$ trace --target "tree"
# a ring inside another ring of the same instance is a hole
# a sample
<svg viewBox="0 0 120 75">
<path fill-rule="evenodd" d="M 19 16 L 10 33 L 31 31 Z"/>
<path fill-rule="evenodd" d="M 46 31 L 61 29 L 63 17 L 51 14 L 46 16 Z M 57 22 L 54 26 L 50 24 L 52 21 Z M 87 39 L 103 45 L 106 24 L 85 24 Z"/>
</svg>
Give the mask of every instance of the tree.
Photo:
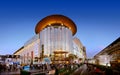
<svg viewBox="0 0 120 75">
<path fill-rule="evenodd" d="M 68 56 L 69 60 L 69 62 L 73 63 L 73 60 L 78 58 L 77 57 L 77 56 L 73 54 L 69 54 Z"/>
</svg>

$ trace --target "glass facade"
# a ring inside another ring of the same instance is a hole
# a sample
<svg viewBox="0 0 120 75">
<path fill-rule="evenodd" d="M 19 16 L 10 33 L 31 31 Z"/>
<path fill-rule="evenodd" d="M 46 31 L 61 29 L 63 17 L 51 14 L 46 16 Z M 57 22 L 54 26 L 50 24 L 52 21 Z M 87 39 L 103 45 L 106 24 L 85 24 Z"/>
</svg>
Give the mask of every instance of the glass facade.
<svg viewBox="0 0 120 75">
<path fill-rule="evenodd" d="M 30 39 L 25 43 L 23 47 L 16 51 L 14 54 L 17 54 L 21 56 L 22 57 L 21 60 L 21 64 L 22 62 L 28 64 L 30 61 L 30 64 L 33 60 L 33 64 L 36 62 L 36 58 L 42 58 L 46 58 L 47 56 L 51 58 L 52 61 L 54 61 L 54 63 L 59 62 L 63 62 L 67 60 L 68 61 L 69 54 L 73 54 L 77 56 L 79 58 L 85 58 L 86 55 L 83 54 L 85 54 L 83 50 L 84 49 L 82 44 L 79 39 L 75 38 L 72 37 L 76 34 L 77 30 L 77 28 L 73 21 L 67 17 L 62 15 L 50 15 L 52 16 L 48 16 L 44 18 L 40 21 L 38 23 L 35 28 L 35 31 L 36 35 Z M 41 59 L 40 60 L 37 62 L 41 62 Z M 34 61 L 35 59 L 35 62 Z"/>
<path fill-rule="evenodd" d="M 41 31 L 40 34 L 40 41 L 41 39 L 40 43 L 40 47 L 41 49 L 39 50 L 42 50 L 42 45 L 44 45 L 44 55 L 49 55 L 54 53 L 54 51 L 61 51 L 72 52 L 73 47 L 72 43 L 73 44 L 71 40 L 72 40 L 72 34 L 71 30 L 63 25 L 55 25 L 53 26 L 48 26 Z"/>
</svg>

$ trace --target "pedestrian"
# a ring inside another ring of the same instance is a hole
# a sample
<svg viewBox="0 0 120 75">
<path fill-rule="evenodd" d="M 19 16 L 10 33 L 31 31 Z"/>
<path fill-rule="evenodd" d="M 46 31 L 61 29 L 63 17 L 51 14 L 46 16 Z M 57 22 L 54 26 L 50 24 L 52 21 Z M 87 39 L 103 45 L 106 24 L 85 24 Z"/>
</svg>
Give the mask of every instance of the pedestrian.
<svg viewBox="0 0 120 75">
<path fill-rule="evenodd" d="M 55 65 L 55 75 L 58 75 L 58 69 Z"/>
<path fill-rule="evenodd" d="M 94 66 L 95 75 L 101 75 L 102 73 L 102 72 L 99 68 L 95 67 Z"/>
</svg>

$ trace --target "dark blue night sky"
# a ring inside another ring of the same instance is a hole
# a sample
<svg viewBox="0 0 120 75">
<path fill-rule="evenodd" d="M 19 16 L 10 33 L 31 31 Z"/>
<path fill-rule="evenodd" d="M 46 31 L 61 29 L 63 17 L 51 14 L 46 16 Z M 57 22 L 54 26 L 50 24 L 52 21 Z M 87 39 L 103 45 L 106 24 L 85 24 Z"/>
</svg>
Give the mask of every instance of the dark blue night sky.
<svg viewBox="0 0 120 75">
<path fill-rule="evenodd" d="M 25 42 L 34 36 L 35 34 L 34 30 L 37 23 L 43 18 L 49 15 L 56 14 L 61 14 L 66 16 L 70 18 L 74 21 L 77 26 L 77 33 L 74 37 L 78 37 L 82 43 L 86 48 L 87 54 L 88 57 L 92 57 L 115 40 L 119 37 L 120 37 L 120 4 L 119 0 L 0 0 L 0 55 L 3 54 L 11 54 L 17 50 L 22 46 L 23 46 Z"/>
</svg>

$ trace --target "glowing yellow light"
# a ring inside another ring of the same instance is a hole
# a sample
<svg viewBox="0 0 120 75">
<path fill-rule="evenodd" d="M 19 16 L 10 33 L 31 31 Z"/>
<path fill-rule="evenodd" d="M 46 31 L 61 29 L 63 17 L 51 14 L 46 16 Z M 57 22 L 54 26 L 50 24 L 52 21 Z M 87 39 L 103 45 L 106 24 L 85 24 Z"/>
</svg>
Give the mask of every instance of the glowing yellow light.
<svg viewBox="0 0 120 75">
<path fill-rule="evenodd" d="M 68 28 L 71 29 L 71 27 Z"/>
<path fill-rule="evenodd" d="M 50 23 L 49 26 L 51 25 Z"/>
</svg>

